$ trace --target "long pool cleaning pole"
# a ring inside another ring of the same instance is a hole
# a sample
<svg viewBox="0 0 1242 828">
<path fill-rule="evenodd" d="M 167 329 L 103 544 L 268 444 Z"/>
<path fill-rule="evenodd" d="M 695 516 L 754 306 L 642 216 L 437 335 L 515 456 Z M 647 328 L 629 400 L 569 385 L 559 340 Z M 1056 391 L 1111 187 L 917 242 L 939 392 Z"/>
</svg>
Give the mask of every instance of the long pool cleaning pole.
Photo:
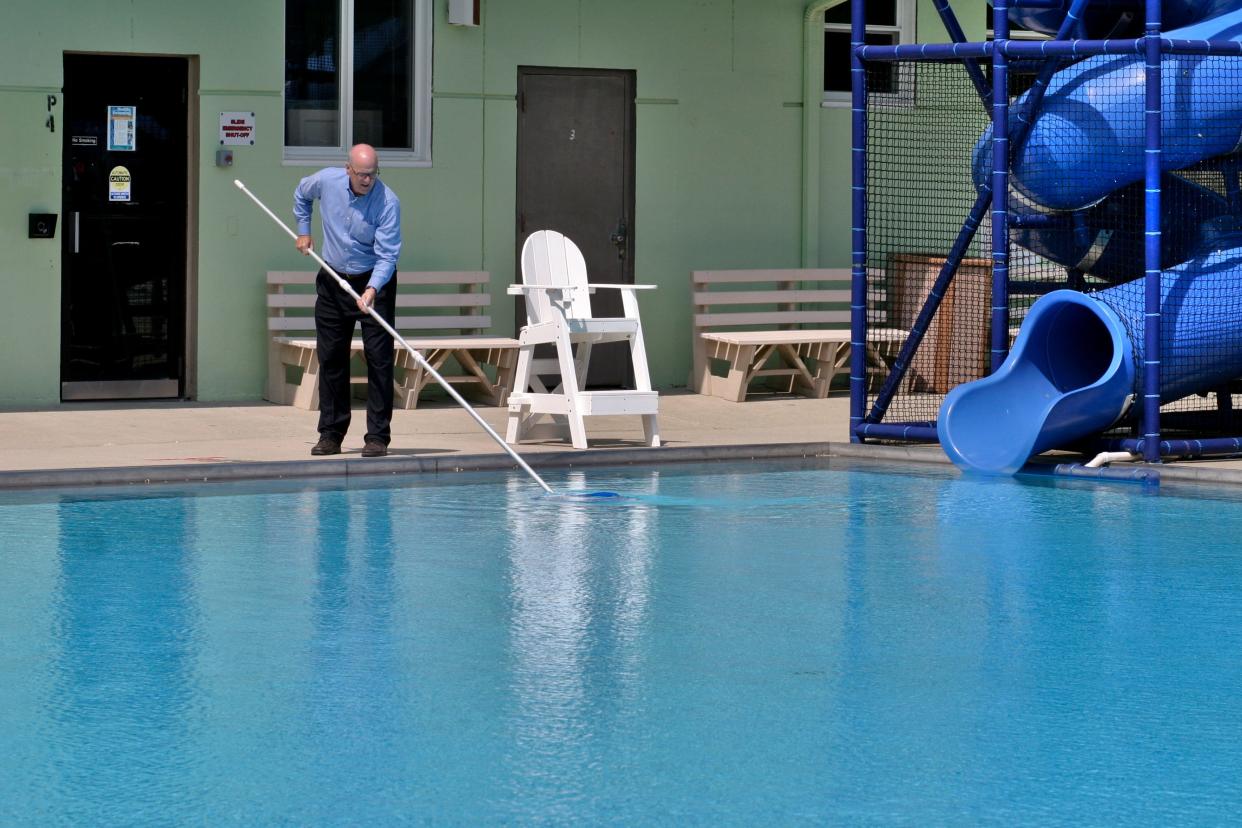
<svg viewBox="0 0 1242 828">
<path fill-rule="evenodd" d="M 412 355 L 415 359 L 449 394 L 496 442 L 548 494 L 556 493 L 481 417 L 439 373 L 386 321 L 372 308 L 368 308 L 368 313 L 399 343 Z M 235 185 L 292 237 L 296 240 L 298 235 L 276 215 L 239 180 L 234 180 Z M 351 297 L 358 301 L 359 296 L 346 281 L 312 249 L 308 252 L 338 283 Z"/>
</svg>

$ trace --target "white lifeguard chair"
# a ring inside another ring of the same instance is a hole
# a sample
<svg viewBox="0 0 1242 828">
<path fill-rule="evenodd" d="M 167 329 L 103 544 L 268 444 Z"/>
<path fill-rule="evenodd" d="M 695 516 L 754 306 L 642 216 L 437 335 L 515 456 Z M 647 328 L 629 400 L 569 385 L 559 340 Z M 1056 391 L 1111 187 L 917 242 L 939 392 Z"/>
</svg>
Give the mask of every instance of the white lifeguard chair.
<svg viewBox="0 0 1242 828">
<path fill-rule="evenodd" d="M 595 415 L 641 415 L 646 444 L 659 447 L 658 416 L 658 393 L 652 390 L 636 294 L 638 290 L 654 289 L 655 285 L 588 284 L 585 260 L 577 246 L 562 234 L 548 229 L 532 233 L 523 246 L 521 257 L 522 284 L 509 286 L 508 294 L 524 296 L 528 322 L 520 331 L 518 359 L 513 390 L 509 397 L 506 441 L 512 444 L 527 438 L 545 436 L 547 424 L 536 421 L 548 415 L 555 434 L 563 436 L 566 429 L 575 449 L 588 448 L 583 418 Z M 635 386 L 633 390 L 583 390 L 592 348 L 596 343 L 628 341 Z M 592 314 L 590 295 L 600 289 L 620 290 L 624 317 L 595 318 Z M 555 344 L 556 359 L 535 360 L 534 348 L 542 344 Z M 539 376 L 560 373 L 560 384 L 549 391 Z"/>
</svg>

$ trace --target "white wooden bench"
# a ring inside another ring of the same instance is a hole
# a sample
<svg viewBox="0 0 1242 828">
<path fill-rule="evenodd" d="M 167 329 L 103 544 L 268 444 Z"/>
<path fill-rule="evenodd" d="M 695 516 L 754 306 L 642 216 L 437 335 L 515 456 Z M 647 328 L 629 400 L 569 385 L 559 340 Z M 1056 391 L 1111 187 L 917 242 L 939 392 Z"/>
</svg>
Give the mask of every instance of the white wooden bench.
<svg viewBox="0 0 1242 828">
<path fill-rule="evenodd" d="M 487 313 L 491 295 L 483 290 L 491 280 L 487 272 L 427 272 L 399 271 L 394 328 L 449 382 L 479 392 L 485 400 L 500 407 L 506 404 L 512 385 L 519 343 L 516 339 L 486 335 L 482 332 L 492 323 Z M 267 272 L 268 329 L 271 333 L 266 400 L 307 409 L 318 408 L 318 364 L 313 313 L 316 274 L 312 272 Z M 434 380 L 401 345 L 396 345 L 394 406 L 415 409 L 420 392 Z M 363 359 L 362 341 L 358 332 L 351 344 L 351 358 Z M 451 357 L 461 372 L 447 376 L 443 369 Z M 353 372 L 351 383 L 366 386 L 365 373 Z M 485 369 L 490 365 L 494 378 Z"/>
<path fill-rule="evenodd" d="M 697 392 L 743 402 L 754 380 L 782 378 L 775 390 L 824 398 L 837 373 L 848 371 L 850 347 L 850 271 L 846 269 L 789 269 L 693 271 L 692 275 L 693 311 L 693 364 L 690 385 Z M 868 341 L 899 345 L 906 332 L 886 328 L 869 330 Z M 868 360 L 882 366 L 880 348 L 868 348 Z M 712 371 L 714 361 L 724 361 L 726 373 L 720 376 Z"/>
</svg>

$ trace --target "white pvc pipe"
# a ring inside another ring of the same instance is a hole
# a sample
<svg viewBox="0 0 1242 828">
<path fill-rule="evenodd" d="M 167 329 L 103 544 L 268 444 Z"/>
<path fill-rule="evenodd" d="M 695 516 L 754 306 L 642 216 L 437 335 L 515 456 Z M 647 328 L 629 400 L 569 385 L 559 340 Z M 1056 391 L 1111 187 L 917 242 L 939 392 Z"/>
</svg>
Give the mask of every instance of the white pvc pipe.
<svg viewBox="0 0 1242 828">
<path fill-rule="evenodd" d="M 1125 451 L 1113 452 L 1104 451 L 1100 453 L 1095 457 L 1084 465 L 1088 468 L 1098 468 L 1113 462 L 1137 460 L 1141 455 Z"/>
<path fill-rule="evenodd" d="M 412 355 L 415 359 L 449 394 L 510 456 L 523 470 L 549 494 L 556 494 L 551 488 L 482 418 L 438 372 L 372 307 L 368 307 L 367 311 L 384 329 Z M 239 180 L 234 180 L 235 185 L 251 199 L 289 235 L 296 240 L 298 235 L 290 228 Z M 356 300 L 360 298 L 348 283 L 311 248 L 307 253 L 329 273 L 348 294 Z"/>
</svg>

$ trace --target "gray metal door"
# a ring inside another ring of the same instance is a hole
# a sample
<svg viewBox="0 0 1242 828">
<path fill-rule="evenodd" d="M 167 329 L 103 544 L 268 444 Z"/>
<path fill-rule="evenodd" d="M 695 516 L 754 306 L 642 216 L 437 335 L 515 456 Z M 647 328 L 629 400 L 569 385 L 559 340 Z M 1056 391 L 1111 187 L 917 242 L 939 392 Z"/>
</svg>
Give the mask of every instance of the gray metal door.
<svg viewBox="0 0 1242 828">
<path fill-rule="evenodd" d="M 554 229 L 575 241 L 586 259 L 590 283 L 633 283 L 635 72 L 626 70 L 518 67 L 518 82 L 516 275 L 520 280 L 520 251 L 527 237 L 539 229 Z M 626 343 L 613 343 L 593 350 L 587 385 L 595 387 L 623 387 L 632 385 L 632 369 Z M 591 298 L 595 316 L 620 316 L 623 312 L 617 291 L 602 291 Z M 525 325 L 525 309 L 521 301 L 516 303 L 516 326 Z"/>
</svg>

